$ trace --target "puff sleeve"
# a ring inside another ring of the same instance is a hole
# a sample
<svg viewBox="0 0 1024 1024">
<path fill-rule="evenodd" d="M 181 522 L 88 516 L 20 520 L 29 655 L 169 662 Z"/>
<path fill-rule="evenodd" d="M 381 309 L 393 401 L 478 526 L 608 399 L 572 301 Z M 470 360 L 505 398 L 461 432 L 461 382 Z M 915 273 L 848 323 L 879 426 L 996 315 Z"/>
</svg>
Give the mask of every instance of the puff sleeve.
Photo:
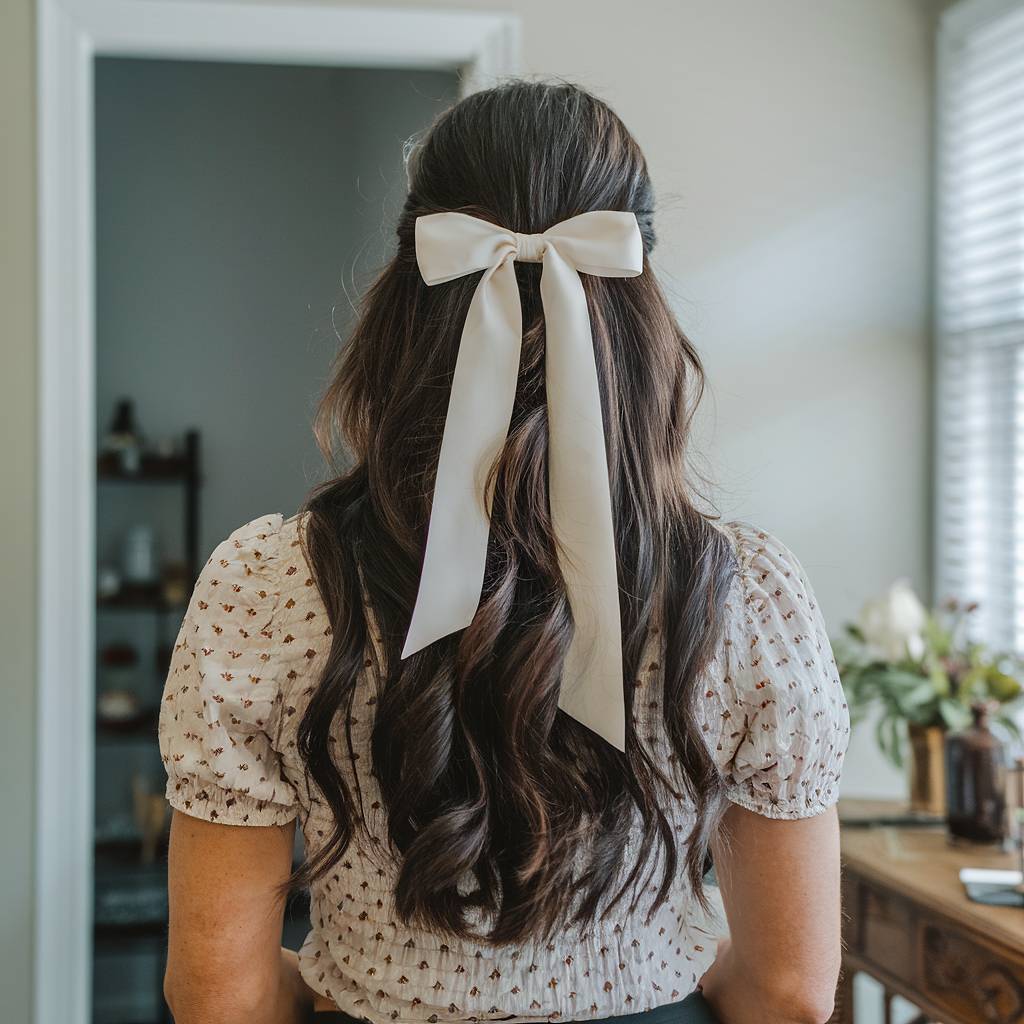
<svg viewBox="0 0 1024 1024">
<path fill-rule="evenodd" d="M 210 821 L 235 825 L 282 825 L 296 816 L 296 794 L 282 773 L 280 760 L 273 745 L 281 704 L 276 669 L 279 627 L 278 541 L 282 515 L 276 514 L 257 519 L 236 530 L 213 551 L 195 586 L 173 650 L 160 710 L 159 731 L 161 754 L 168 778 L 166 793 L 170 805 L 184 813 Z"/>
<path fill-rule="evenodd" d="M 704 731 L 725 780 L 729 800 L 766 817 L 792 819 L 817 815 L 836 803 L 842 764 L 850 736 L 849 712 L 822 613 L 799 559 L 776 537 L 747 523 L 733 523 L 738 567 L 727 602 L 727 619 L 717 667 L 706 692 Z"/>
</svg>

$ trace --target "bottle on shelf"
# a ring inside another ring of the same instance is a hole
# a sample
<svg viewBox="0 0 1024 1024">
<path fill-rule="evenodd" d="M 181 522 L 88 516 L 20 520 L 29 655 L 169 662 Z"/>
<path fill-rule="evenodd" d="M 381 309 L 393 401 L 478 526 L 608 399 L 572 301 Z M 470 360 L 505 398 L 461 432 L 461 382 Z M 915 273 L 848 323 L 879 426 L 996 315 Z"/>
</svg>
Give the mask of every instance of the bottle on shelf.
<svg viewBox="0 0 1024 1024">
<path fill-rule="evenodd" d="M 159 576 L 157 550 L 155 532 L 151 526 L 139 523 L 128 530 L 125 537 L 123 552 L 123 565 L 124 579 L 131 584 L 151 585 L 157 583 Z"/>
<path fill-rule="evenodd" d="M 134 405 L 131 399 L 120 399 L 117 404 L 114 418 L 103 445 L 103 451 L 116 456 L 119 469 L 126 474 L 137 474 L 141 468 L 142 440 L 135 421 Z"/>
</svg>

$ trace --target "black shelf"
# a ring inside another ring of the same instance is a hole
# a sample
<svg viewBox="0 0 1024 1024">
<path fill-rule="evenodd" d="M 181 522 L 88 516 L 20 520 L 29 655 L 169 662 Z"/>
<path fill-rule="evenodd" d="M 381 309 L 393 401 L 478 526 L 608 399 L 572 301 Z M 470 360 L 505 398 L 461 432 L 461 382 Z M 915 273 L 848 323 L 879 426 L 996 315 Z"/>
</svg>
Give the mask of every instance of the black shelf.
<svg viewBox="0 0 1024 1024">
<path fill-rule="evenodd" d="M 94 926 L 93 933 L 94 942 L 98 945 L 107 946 L 123 943 L 131 945 L 141 940 L 151 939 L 166 942 L 168 927 L 168 923 L 166 918 L 146 922 L 113 925 L 98 923 Z"/>
<path fill-rule="evenodd" d="M 166 840 L 157 847 L 155 865 L 140 865 L 141 841 L 137 838 L 99 840 L 94 843 L 95 866 L 98 874 L 107 871 L 118 873 L 125 871 L 144 867 L 151 869 L 166 859 L 168 845 Z"/>
<path fill-rule="evenodd" d="M 97 614 L 143 613 L 153 615 L 157 633 L 154 667 L 156 676 L 166 674 L 173 646 L 164 635 L 168 624 L 161 616 L 170 612 L 182 614 L 201 566 L 199 543 L 200 434 L 196 429 L 187 431 L 183 452 L 170 456 L 142 453 L 136 472 L 125 472 L 116 454 L 99 455 L 96 465 L 96 487 L 118 487 L 113 499 L 121 505 L 139 496 L 135 489 L 150 485 L 162 488 L 168 500 L 177 501 L 180 487 L 184 551 L 184 580 L 175 580 L 177 593 L 186 595 L 176 602 L 167 600 L 163 581 L 146 584 L 123 583 L 115 595 L 96 595 Z M 167 881 L 167 838 L 165 834 L 151 863 L 143 863 L 141 843 L 135 840 L 97 842 L 94 847 L 93 904 L 93 942 L 97 955 L 114 958 L 143 951 L 165 962 L 168 920 Z M 144 706 L 130 719 L 115 721 L 95 717 L 95 745 L 107 759 L 127 757 L 158 746 L 159 691 L 153 694 L 148 686 L 136 694 Z M 155 997 L 154 1021 L 170 1022 L 159 980 Z"/>
<path fill-rule="evenodd" d="M 97 472 L 97 479 L 107 482 L 142 483 L 173 483 L 186 481 L 190 475 L 191 467 L 188 457 L 180 455 L 172 456 L 146 455 L 141 456 L 139 470 L 132 472 L 125 471 L 119 464 L 114 456 L 105 454 L 98 457 Z"/>
<path fill-rule="evenodd" d="M 141 739 L 156 740 L 159 715 L 159 707 L 145 709 L 129 719 L 119 721 L 104 719 L 97 717 L 96 722 L 96 735 L 98 740 L 115 741 L 136 740 Z"/>
<path fill-rule="evenodd" d="M 148 584 L 130 584 L 124 584 L 116 594 L 108 596 L 97 595 L 97 607 L 101 609 L 128 611 L 169 611 L 184 608 L 186 602 L 171 602 L 164 597 L 162 585 L 158 583 Z"/>
<path fill-rule="evenodd" d="M 184 454 L 168 456 L 145 454 L 141 456 L 139 470 L 127 473 L 121 466 L 116 455 L 105 452 L 97 458 L 96 483 L 141 484 L 177 484 L 183 486 L 184 504 L 184 526 L 186 562 L 191 580 L 195 580 L 199 570 L 199 489 L 201 484 L 200 463 L 200 436 L 198 430 L 188 430 L 185 435 Z M 98 607 L 144 609 L 163 611 L 176 606 L 159 599 L 151 598 L 135 601 L 121 599 L 121 594 L 106 598 L 98 598 Z"/>
</svg>

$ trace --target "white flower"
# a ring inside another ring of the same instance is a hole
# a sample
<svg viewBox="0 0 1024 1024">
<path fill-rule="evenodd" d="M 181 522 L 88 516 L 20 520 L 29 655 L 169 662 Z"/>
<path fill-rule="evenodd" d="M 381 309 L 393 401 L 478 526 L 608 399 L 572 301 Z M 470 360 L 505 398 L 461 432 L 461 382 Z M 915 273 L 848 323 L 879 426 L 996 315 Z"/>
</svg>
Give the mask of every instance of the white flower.
<svg viewBox="0 0 1024 1024">
<path fill-rule="evenodd" d="M 925 648 L 923 633 L 927 620 L 927 612 L 907 579 L 901 578 L 893 583 L 888 592 L 876 599 L 865 604 L 861 611 L 858 622 L 872 657 L 890 662 L 900 661 L 908 657 L 916 661 L 923 656 Z"/>
</svg>

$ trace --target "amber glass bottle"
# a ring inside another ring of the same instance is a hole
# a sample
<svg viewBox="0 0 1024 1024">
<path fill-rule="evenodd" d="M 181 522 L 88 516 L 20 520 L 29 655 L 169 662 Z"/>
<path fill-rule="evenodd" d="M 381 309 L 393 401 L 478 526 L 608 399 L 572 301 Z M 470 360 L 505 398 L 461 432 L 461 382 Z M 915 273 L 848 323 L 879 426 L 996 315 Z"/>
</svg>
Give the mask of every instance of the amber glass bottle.
<svg viewBox="0 0 1024 1024">
<path fill-rule="evenodd" d="M 1007 836 L 1007 760 L 1005 746 L 989 727 L 990 703 L 978 701 L 971 705 L 973 724 L 963 731 L 951 734 L 945 738 L 948 830 L 953 837 L 979 842 L 1003 842 Z"/>
</svg>

